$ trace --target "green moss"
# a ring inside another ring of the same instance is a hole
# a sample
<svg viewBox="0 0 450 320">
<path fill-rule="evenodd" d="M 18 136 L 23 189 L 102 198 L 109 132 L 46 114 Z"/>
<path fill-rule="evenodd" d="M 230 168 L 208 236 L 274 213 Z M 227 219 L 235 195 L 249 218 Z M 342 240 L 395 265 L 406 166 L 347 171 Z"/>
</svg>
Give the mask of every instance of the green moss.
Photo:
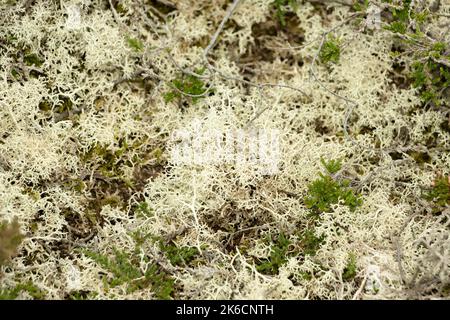
<svg viewBox="0 0 450 320">
<path fill-rule="evenodd" d="M 330 62 L 337 63 L 339 62 L 340 55 L 341 53 L 340 44 L 340 40 L 331 35 L 328 38 L 328 40 L 324 42 L 319 55 L 321 62 L 325 64 Z"/>
<path fill-rule="evenodd" d="M 311 256 L 315 255 L 318 249 L 319 249 L 325 238 L 324 234 L 318 237 L 319 236 L 316 236 L 313 230 L 308 229 L 303 232 L 300 238 L 300 245 L 305 255 L 311 255 Z"/>
<path fill-rule="evenodd" d="M 23 187 L 23 190 L 22 188 L 21 193 L 28 196 L 35 201 L 37 201 L 41 199 L 40 193 L 36 190 L 30 187 Z"/>
<path fill-rule="evenodd" d="M 91 225 L 98 225 L 100 223 L 101 217 L 94 212 L 93 212 L 89 210 L 87 211 L 85 211 L 85 217 L 87 218 Z"/>
<path fill-rule="evenodd" d="M 417 27 L 419 27 L 423 25 L 428 19 L 430 15 L 429 16 L 429 11 L 426 10 L 422 12 L 412 12 L 412 17 L 416 22 Z"/>
<path fill-rule="evenodd" d="M 153 243 L 159 242 L 160 238 L 155 236 L 151 233 L 143 233 L 140 229 L 130 232 L 130 236 L 132 237 L 135 242 L 136 247 L 135 250 L 136 253 L 139 252 L 140 248 L 149 240 Z"/>
<path fill-rule="evenodd" d="M 171 82 L 171 86 L 176 88 L 179 90 L 172 90 L 164 94 L 164 99 L 167 104 L 175 99 L 180 99 L 183 97 L 191 100 L 195 104 L 200 98 L 204 97 L 207 91 L 204 81 L 199 78 L 192 75 L 186 75 L 188 76 L 183 76 L 176 79 Z M 201 75 L 204 73 L 204 69 L 198 69 L 194 72 Z M 189 95 L 193 95 L 197 97 L 186 96 L 179 92 L 180 91 Z M 202 94 L 203 96 L 198 96 Z"/>
<path fill-rule="evenodd" d="M 395 20 L 407 23 L 409 21 L 411 0 L 403 0 L 401 8 L 392 8 L 391 11 L 393 16 Z"/>
<path fill-rule="evenodd" d="M 353 2 L 352 9 L 358 12 L 365 12 L 367 9 L 369 5 L 369 0 L 354 0 Z"/>
<path fill-rule="evenodd" d="M 285 27 L 286 25 L 286 20 L 285 15 L 286 17 L 287 10 L 296 11 L 298 7 L 298 5 L 297 0 L 276 0 L 272 2 L 272 6 L 275 8 L 276 12 L 276 16 L 281 25 L 281 26 Z"/>
<path fill-rule="evenodd" d="M 109 205 L 112 207 L 120 207 L 123 205 L 121 197 L 117 195 L 108 195 L 110 196 L 106 196 L 100 200 L 99 199 L 99 203 L 100 207 L 107 206 L 105 205 Z"/>
<path fill-rule="evenodd" d="M 83 250 L 83 253 L 97 263 L 104 269 L 113 275 L 103 277 L 106 286 L 114 287 L 125 284 L 127 292 L 130 293 L 149 287 L 154 292 L 156 297 L 163 300 L 170 299 L 173 291 L 174 279 L 155 263 L 151 263 L 147 258 L 143 258 L 148 265 L 146 272 L 142 272 L 140 268 L 140 257 L 134 254 L 130 254 L 126 252 L 115 249 L 112 250 L 114 254 L 112 258 L 89 250 Z"/>
<path fill-rule="evenodd" d="M 275 275 L 279 273 L 279 269 L 287 262 L 290 257 L 295 257 L 299 255 L 315 255 L 317 251 L 320 247 L 325 237 L 321 236 L 317 237 L 312 229 L 305 229 L 298 237 L 299 241 L 292 242 L 284 233 L 280 233 L 274 240 L 271 235 L 264 241 L 271 245 L 270 256 L 266 259 L 258 259 L 256 265 L 256 269 L 263 274 L 271 275 Z"/>
<path fill-rule="evenodd" d="M 347 264 L 342 275 L 343 280 L 348 281 L 352 279 L 356 276 L 357 273 L 356 256 L 354 253 L 350 253 L 349 256 Z"/>
<path fill-rule="evenodd" d="M 391 8 L 390 10 L 392 14 L 393 20 L 389 25 L 384 28 L 395 33 L 405 34 L 407 32 L 409 23 L 409 19 L 411 15 L 410 8 L 411 0 L 404 0 L 399 8 Z"/>
<path fill-rule="evenodd" d="M 153 216 L 153 211 L 145 201 L 143 201 L 136 205 L 134 211 L 136 215 L 136 217 L 144 218 L 148 218 L 152 216 Z"/>
<path fill-rule="evenodd" d="M 448 58 L 448 44 L 442 41 L 435 41 L 425 34 L 427 27 L 426 23 L 430 21 L 429 17 L 431 14 L 428 9 L 411 8 L 411 0 L 403 0 L 398 8 L 391 8 L 392 17 L 390 22 L 386 29 L 396 34 L 399 42 L 395 47 L 405 52 L 412 52 L 412 61 L 406 70 L 411 70 L 408 76 L 411 80 L 413 87 L 417 88 L 418 94 L 425 105 L 433 104 L 438 107 L 449 102 L 445 95 L 445 88 L 450 87 L 450 70 L 446 64 L 439 62 Z M 384 1 L 391 3 L 390 1 Z"/>
<path fill-rule="evenodd" d="M 426 73 L 425 72 L 425 64 L 422 63 L 418 61 L 417 61 L 412 64 L 412 68 L 413 70 L 411 74 L 411 78 L 412 77 L 414 81 L 413 86 L 419 88 L 423 87 L 426 83 L 428 78 Z"/>
<path fill-rule="evenodd" d="M 405 22 L 399 21 L 395 21 L 390 24 L 390 25 L 383 27 L 387 30 L 391 31 L 395 33 L 405 34 L 407 30 L 407 25 Z"/>
<path fill-rule="evenodd" d="M 326 169 L 329 174 L 334 174 L 341 170 L 342 166 L 342 164 L 341 160 L 337 159 L 337 160 L 332 159 L 327 162 L 325 159 L 321 158 L 321 163 L 325 169 Z"/>
<path fill-rule="evenodd" d="M 339 161 L 334 160 L 327 162 L 321 161 L 327 171 L 327 174 L 319 173 L 320 178 L 317 179 L 308 185 L 308 194 L 305 198 L 304 201 L 307 207 L 313 210 L 314 213 L 326 212 L 330 212 L 332 205 L 342 201 L 344 205 L 348 206 L 352 211 L 362 204 L 361 196 L 353 191 L 349 186 L 349 182 L 346 180 L 335 180 L 330 174 L 335 173 L 339 170 L 341 165 Z"/>
<path fill-rule="evenodd" d="M 45 291 L 41 290 L 30 281 L 30 282 L 25 283 L 16 285 L 15 287 L 8 289 L 0 289 L 0 300 L 13 300 L 17 298 L 21 292 L 26 291 L 33 299 L 38 300 L 44 300 L 46 296 Z"/>
<path fill-rule="evenodd" d="M 127 37 L 126 39 L 128 46 L 136 52 L 142 52 L 144 48 L 144 44 L 140 40 L 135 38 Z"/>
<path fill-rule="evenodd" d="M 156 158 L 156 162 L 159 164 L 161 164 L 163 161 L 163 150 L 161 148 L 157 148 L 152 151 L 152 155 Z"/>
<path fill-rule="evenodd" d="M 437 105 L 441 103 L 440 102 L 435 92 L 430 90 L 431 91 L 426 90 L 422 92 L 421 92 L 420 96 L 423 101 L 427 103 L 430 102 L 432 102 Z"/>
<path fill-rule="evenodd" d="M 86 190 L 86 183 L 80 179 L 71 179 L 70 182 L 70 187 L 74 190 L 81 193 L 82 192 L 85 190 Z"/>
<path fill-rule="evenodd" d="M 42 66 L 42 65 L 44 61 L 41 59 L 40 59 L 38 55 L 34 53 L 32 53 L 24 56 L 24 61 L 26 65 L 30 66 L 34 66 L 38 67 Z"/>
<path fill-rule="evenodd" d="M 271 252 L 269 258 L 258 262 L 255 268 L 260 272 L 264 274 L 274 275 L 278 274 L 280 267 L 287 262 L 289 256 L 288 252 L 291 242 L 282 232 L 273 242 L 271 238 L 269 240 L 273 243 L 271 247 Z"/>
<path fill-rule="evenodd" d="M 20 74 L 17 70 L 13 68 L 11 71 L 11 74 L 14 79 L 18 80 L 20 78 Z"/>
<path fill-rule="evenodd" d="M 329 270 L 320 264 L 316 266 L 315 266 L 313 270 L 308 272 L 302 271 L 304 272 L 299 272 L 297 275 L 297 277 L 299 277 L 303 280 L 309 281 L 313 279 L 313 278 L 317 278 L 320 277 L 321 273 L 325 271 L 327 271 Z"/>
<path fill-rule="evenodd" d="M 12 257 L 17 253 L 17 248 L 21 243 L 24 237 L 20 231 L 20 226 L 17 219 L 16 217 L 11 223 L 6 221 L 0 222 L 0 266 L 4 265 L 9 262 Z"/>
<path fill-rule="evenodd" d="M 449 45 L 443 42 L 437 42 L 433 44 L 431 50 L 432 55 L 436 58 L 440 58 L 442 54 L 444 54 L 447 49 L 448 46 Z"/>
<path fill-rule="evenodd" d="M 104 176 L 109 177 L 117 177 L 121 176 L 120 166 L 124 164 L 122 160 L 123 156 L 129 149 L 129 145 L 125 139 L 118 139 L 118 148 L 114 151 L 105 146 L 98 144 L 96 144 L 93 146 L 86 152 L 81 155 L 81 159 L 85 162 L 93 161 L 98 162 L 98 169 Z"/>
<path fill-rule="evenodd" d="M 448 176 L 440 176 L 435 179 L 434 185 L 432 189 L 425 193 L 424 198 L 429 201 L 433 202 L 436 206 L 440 207 L 444 207 L 450 204 L 450 185 Z"/>
<path fill-rule="evenodd" d="M 302 279 L 308 281 L 312 280 L 313 276 L 313 274 L 309 272 L 300 272 L 299 274 Z"/>
<path fill-rule="evenodd" d="M 415 61 L 412 65 L 412 71 L 410 76 L 413 81 L 413 86 L 419 89 L 420 95 L 423 101 L 427 103 L 432 102 L 436 105 L 441 105 L 445 99 L 442 95 L 442 88 L 450 87 L 450 69 L 447 67 L 437 63 L 432 59 L 433 52 L 436 57 L 442 48 L 438 43 L 436 50 L 431 50 L 430 53 L 429 60 L 425 62 Z"/>
<path fill-rule="evenodd" d="M 193 247 L 185 246 L 181 247 L 177 247 L 174 243 L 166 244 L 162 241 L 160 241 L 160 248 L 165 254 L 173 266 L 180 266 L 187 265 L 191 262 L 197 257 L 199 253 L 197 248 Z"/>
</svg>

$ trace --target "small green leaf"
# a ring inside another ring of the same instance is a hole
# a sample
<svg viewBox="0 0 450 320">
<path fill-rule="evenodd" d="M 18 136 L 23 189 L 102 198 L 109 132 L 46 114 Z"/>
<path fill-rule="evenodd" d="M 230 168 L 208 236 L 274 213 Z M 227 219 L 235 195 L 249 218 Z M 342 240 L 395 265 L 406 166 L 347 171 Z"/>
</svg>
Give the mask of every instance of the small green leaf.
<svg viewBox="0 0 450 320">
<path fill-rule="evenodd" d="M 341 168 L 341 162 L 338 160 L 332 160 L 327 162 L 322 159 L 320 160 L 327 171 L 327 174 L 318 173 L 320 177 L 308 185 L 308 193 L 304 200 L 307 207 L 311 209 L 316 213 L 326 212 L 330 212 L 333 204 L 337 204 L 340 200 L 353 211 L 362 204 L 362 200 L 359 194 L 356 194 L 349 186 L 349 182 L 344 180 L 338 181 L 333 179 L 330 175 L 338 172 Z"/>
<path fill-rule="evenodd" d="M 339 61 L 340 56 L 341 52 L 340 45 L 340 40 L 332 36 L 329 36 L 328 40 L 324 43 L 322 47 L 319 55 L 321 62 L 325 64 L 329 62 L 338 63 Z"/>
<path fill-rule="evenodd" d="M 261 261 L 257 264 L 256 269 L 260 272 L 266 274 L 274 275 L 278 274 L 280 267 L 287 262 L 288 258 L 288 248 L 291 243 L 289 239 L 282 233 L 280 233 L 274 242 L 271 247 L 271 252 L 269 258 Z"/>
<path fill-rule="evenodd" d="M 342 275 L 342 279 L 346 281 L 348 281 L 354 278 L 356 275 L 357 274 L 356 255 L 352 253 L 350 253 L 348 261 L 346 266 Z"/>
<path fill-rule="evenodd" d="M 143 51 L 144 47 L 144 44 L 139 39 L 127 37 L 127 42 L 128 46 L 134 50 L 134 51 L 139 52 Z"/>
</svg>

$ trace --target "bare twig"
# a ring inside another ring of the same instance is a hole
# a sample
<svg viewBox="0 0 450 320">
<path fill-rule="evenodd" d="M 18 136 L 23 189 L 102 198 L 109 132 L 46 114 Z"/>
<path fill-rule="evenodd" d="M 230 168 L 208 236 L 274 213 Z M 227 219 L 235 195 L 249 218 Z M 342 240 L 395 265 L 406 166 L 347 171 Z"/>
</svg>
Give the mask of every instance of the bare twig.
<svg viewBox="0 0 450 320">
<path fill-rule="evenodd" d="M 352 300 L 356 300 L 359 299 L 360 296 L 363 291 L 367 281 L 368 275 L 367 270 L 365 274 L 365 275 L 362 281 L 360 286 L 353 296 L 352 299 Z"/>
<path fill-rule="evenodd" d="M 228 10 L 225 16 L 222 20 L 219 26 L 210 41 L 208 45 L 205 49 L 203 53 L 203 58 L 206 62 L 209 51 L 215 46 L 217 39 L 219 35 L 222 31 L 226 23 L 229 19 L 233 13 L 240 2 L 242 0 L 234 0 L 234 1 Z"/>
<path fill-rule="evenodd" d="M 328 35 L 349 22 L 362 13 L 353 14 L 342 22 L 329 30 L 323 33 L 322 32 L 321 41 L 319 47 L 314 56 L 310 66 L 310 75 L 323 89 L 331 94 L 336 97 L 346 102 L 348 106 L 344 119 L 343 124 L 344 133 L 347 138 L 349 137 L 348 132 L 348 121 L 354 109 L 354 108 L 358 106 L 357 102 L 343 96 L 342 96 L 331 90 L 321 82 L 318 78 L 316 74 L 315 68 L 316 62 L 323 47 L 325 43 L 326 39 Z M 355 143 L 353 139 L 351 140 Z"/>
</svg>

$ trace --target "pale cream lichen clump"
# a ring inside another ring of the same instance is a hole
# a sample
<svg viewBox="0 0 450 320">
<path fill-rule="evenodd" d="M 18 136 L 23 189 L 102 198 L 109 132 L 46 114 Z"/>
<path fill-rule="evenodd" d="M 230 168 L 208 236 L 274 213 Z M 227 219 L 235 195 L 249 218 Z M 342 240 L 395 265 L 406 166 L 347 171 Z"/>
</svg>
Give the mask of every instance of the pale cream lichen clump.
<svg viewBox="0 0 450 320">
<path fill-rule="evenodd" d="M 28 8 L 25 1 L 0 1 L 0 221 L 12 221 L 17 216 L 24 237 L 15 254 L 0 270 L 0 297 L 10 297 L 13 288 L 31 282 L 44 299 L 166 299 L 327 299 L 448 298 L 450 290 L 449 194 L 447 207 L 439 208 L 424 196 L 439 177 L 450 175 L 450 138 L 448 104 L 426 106 L 399 66 L 408 63 L 407 56 L 393 60 L 393 49 L 399 39 L 383 28 L 368 31 L 352 5 L 303 0 L 295 9 L 286 6 L 286 27 L 277 20 L 272 1 L 254 0 L 242 1 L 229 16 L 229 1 L 184 0 L 172 1 L 120 1 L 80 0 L 61 5 L 57 2 L 36 1 Z M 254 129 L 279 132 L 279 160 L 275 172 L 267 172 L 249 163 L 206 161 L 195 163 L 176 162 L 171 151 L 178 146 L 173 132 L 194 130 L 197 124 L 202 129 L 196 134 Z M 317 210 L 304 203 L 313 181 L 326 173 L 323 162 L 340 158 L 343 168 L 328 175 L 362 198 L 361 204 L 351 209 L 342 198 L 329 204 L 330 210 Z M 342 46 L 338 60 L 325 63 L 318 56 L 323 33 L 332 33 Z M 450 35 L 436 25 L 448 24 L 450 8 L 444 1 L 428 29 L 448 44 Z M 193 85 L 191 75 L 208 89 L 197 98 L 179 90 Z M 11 298 L 24 299 L 37 298 L 36 290 L 22 289 Z M 67 27 L 68 6 L 81 14 Z M 227 14 L 228 19 L 213 43 L 213 36 Z M 120 260 L 128 272 L 110 266 Z M 272 263 L 272 269 L 261 268 L 262 262 Z M 276 242 L 281 239 L 289 244 L 284 247 Z M 276 249 L 284 254 L 276 261 Z M 434 1 L 422 1 L 425 8 Z M 173 91 L 174 99 L 164 98 Z"/>
</svg>

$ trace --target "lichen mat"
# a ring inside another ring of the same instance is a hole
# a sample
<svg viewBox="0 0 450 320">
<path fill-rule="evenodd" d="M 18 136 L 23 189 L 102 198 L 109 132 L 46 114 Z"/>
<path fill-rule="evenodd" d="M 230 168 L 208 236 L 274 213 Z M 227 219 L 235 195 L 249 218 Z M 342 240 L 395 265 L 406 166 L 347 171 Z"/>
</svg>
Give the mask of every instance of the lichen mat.
<svg viewBox="0 0 450 320">
<path fill-rule="evenodd" d="M 449 109 L 450 1 L 252 0 L 59 1 L 1 0 L 0 11 L 0 299 L 446 299 L 450 292 L 450 137 Z M 189 132 L 190 154 L 179 161 L 173 156 L 185 137 L 176 133 Z M 200 138 L 204 147 L 229 142 L 228 149 L 198 154 L 195 147 Z M 229 133 L 245 132 L 245 139 L 223 139 Z"/>
</svg>

